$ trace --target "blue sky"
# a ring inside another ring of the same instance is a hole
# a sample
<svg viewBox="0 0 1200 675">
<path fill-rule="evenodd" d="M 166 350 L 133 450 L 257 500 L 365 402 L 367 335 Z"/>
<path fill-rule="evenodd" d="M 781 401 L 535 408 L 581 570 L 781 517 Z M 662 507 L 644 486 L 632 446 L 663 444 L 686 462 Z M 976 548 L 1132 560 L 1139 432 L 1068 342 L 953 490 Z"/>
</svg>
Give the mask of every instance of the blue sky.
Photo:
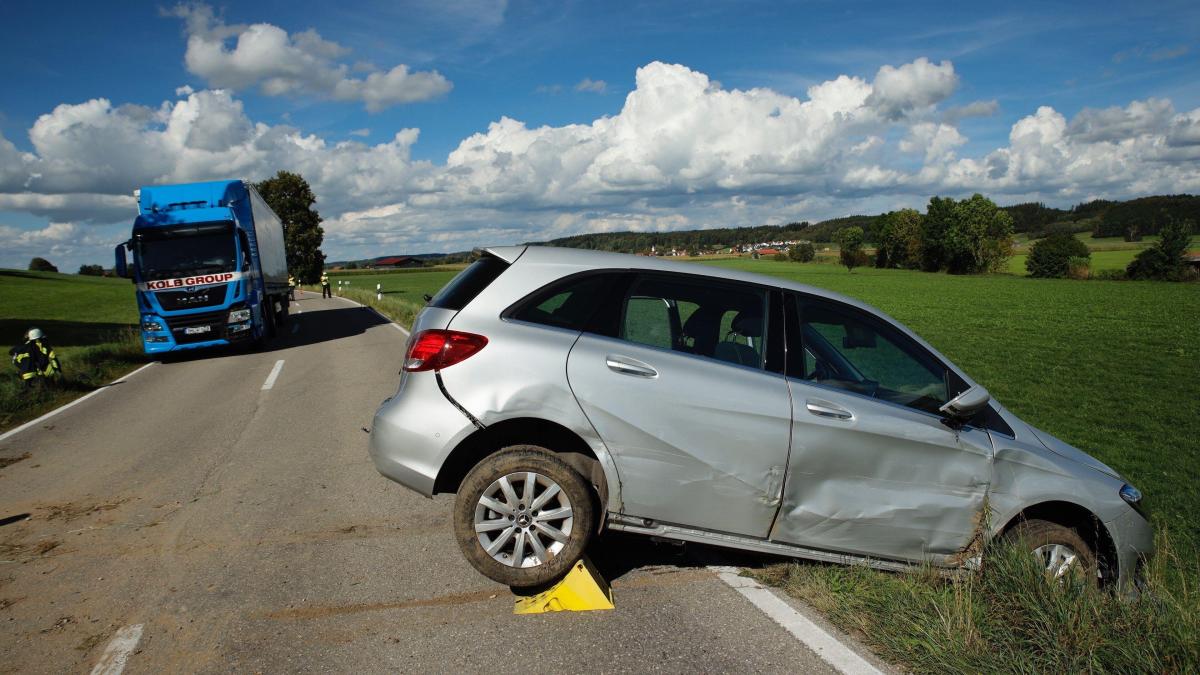
<svg viewBox="0 0 1200 675">
<path fill-rule="evenodd" d="M 466 248 L 592 231 L 759 224 L 923 205 L 930 195 L 982 191 L 1004 204 L 1032 198 L 1063 206 L 1088 198 L 1200 189 L 1200 5 L 1193 3 L 1007 3 L 551 2 L 273 2 L 177 5 L 166 3 L 39 3 L 9 0 L 0 35 L 0 238 L 9 240 L 0 266 L 24 266 L 32 251 L 45 249 L 67 266 L 104 261 L 129 224 L 122 201 L 140 183 L 242 176 L 259 180 L 280 168 L 302 171 L 317 190 L 331 258 Z"/>
</svg>

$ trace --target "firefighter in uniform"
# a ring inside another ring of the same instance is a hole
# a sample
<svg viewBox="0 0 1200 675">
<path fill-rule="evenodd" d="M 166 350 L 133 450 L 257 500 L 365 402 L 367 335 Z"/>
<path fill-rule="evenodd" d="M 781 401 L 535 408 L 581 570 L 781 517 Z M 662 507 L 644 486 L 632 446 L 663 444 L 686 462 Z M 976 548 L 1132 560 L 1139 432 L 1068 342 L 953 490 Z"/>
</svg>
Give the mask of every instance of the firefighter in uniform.
<svg viewBox="0 0 1200 675">
<path fill-rule="evenodd" d="M 322 298 L 332 298 L 332 294 L 329 279 L 327 274 L 323 272 L 320 278 L 320 282 L 322 289 Z"/>
<path fill-rule="evenodd" d="M 9 353 L 13 363 L 20 375 L 23 384 L 30 386 L 36 381 L 43 381 L 53 379 L 61 376 L 61 367 L 53 348 L 46 339 L 42 331 L 36 327 L 31 329 L 25 334 L 26 342 L 10 349 Z"/>
</svg>

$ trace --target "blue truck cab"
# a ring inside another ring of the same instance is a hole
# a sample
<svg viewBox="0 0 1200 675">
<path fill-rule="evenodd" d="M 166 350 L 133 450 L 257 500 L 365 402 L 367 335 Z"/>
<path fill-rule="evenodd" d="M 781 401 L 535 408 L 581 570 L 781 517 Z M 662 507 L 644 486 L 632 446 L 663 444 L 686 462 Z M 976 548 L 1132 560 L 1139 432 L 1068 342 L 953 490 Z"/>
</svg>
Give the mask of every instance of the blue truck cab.
<svg viewBox="0 0 1200 675">
<path fill-rule="evenodd" d="M 260 344 L 274 337 L 288 317 L 289 291 L 283 224 L 249 182 L 242 180 L 219 181 L 143 187 L 135 193 L 139 212 L 134 222 L 130 239 L 116 247 L 116 271 L 135 282 L 143 347 L 148 354 L 248 343 Z"/>
</svg>

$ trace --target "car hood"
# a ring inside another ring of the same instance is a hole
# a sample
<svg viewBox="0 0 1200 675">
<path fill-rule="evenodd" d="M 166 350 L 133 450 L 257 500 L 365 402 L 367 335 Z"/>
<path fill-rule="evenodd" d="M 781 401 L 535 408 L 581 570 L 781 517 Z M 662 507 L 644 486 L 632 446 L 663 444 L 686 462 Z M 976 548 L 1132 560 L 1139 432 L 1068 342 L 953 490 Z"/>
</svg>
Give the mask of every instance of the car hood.
<svg viewBox="0 0 1200 675">
<path fill-rule="evenodd" d="M 1090 455 L 1058 439 L 1052 435 L 1031 425 L 1027 425 L 1039 442 L 1050 451 L 1067 459 L 1115 478 L 1123 480 L 1119 473 Z"/>
</svg>

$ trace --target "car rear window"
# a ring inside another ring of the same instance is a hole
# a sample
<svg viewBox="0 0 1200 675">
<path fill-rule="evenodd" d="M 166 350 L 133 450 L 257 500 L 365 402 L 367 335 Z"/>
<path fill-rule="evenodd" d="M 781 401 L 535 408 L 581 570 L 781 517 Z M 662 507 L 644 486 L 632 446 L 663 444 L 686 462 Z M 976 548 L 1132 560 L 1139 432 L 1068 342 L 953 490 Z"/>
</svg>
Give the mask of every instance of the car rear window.
<svg viewBox="0 0 1200 675">
<path fill-rule="evenodd" d="M 455 277 L 430 300 L 429 306 L 443 309 L 460 310 L 468 304 L 507 269 L 509 264 L 500 259 L 490 255 L 485 255 L 473 263 Z"/>
<path fill-rule="evenodd" d="M 506 318 L 545 325 L 582 331 L 589 325 L 591 318 L 618 284 L 623 276 L 621 272 L 592 272 L 560 280 L 545 287 L 519 303 L 505 314 Z"/>
</svg>

